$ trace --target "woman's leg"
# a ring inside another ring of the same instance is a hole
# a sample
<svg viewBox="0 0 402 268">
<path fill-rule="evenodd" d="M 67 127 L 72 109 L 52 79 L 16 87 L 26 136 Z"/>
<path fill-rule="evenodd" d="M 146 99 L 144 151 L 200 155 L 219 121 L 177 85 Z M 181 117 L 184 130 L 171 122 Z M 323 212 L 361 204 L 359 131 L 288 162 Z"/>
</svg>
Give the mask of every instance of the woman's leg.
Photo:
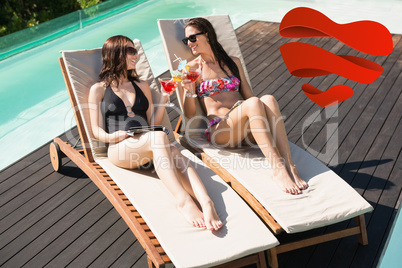
<svg viewBox="0 0 402 268">
<path fill-rule="evenodd" d="M 193 199 L 185 189 L 182 183 L 175 166 L 170 148 L 169 141 L 165 133 L 157 131 L 158 132 L 149 132 L 140 136 L 137 138 L 129 138 L 115 145 L 109 145 L 108 157 L 112 163 L 120 167 L 132 169 L 144 164 L 151 160 L 153 160 L 156 172 L 162 181 L 175 198 L 177 206 L 179 210 L 190 224 L 196 227 L 205 227 L 205 225 L 202 212 L 198 208 Z"/>
<path fill-rule="evenodd" d="M 301 191 L 287 171 L 284 161 L 275 145 L 274 140 L 271 134 L 264 103 L 258 97 L 253 97 L 244 101 L 238 108 L 233 110 L 229 115 L 228 119 L 223 120 L 211 129 L 211 140 L 219 145 L 230 146 L 234 146 L 240 143 L 247 135 L 250 132 L 264 155 L 270 163 L 270 164 L 273 169 L 274 179 L 282 190 L 288 193 L 295 194 L 300 194 Z"/>
<path fill-rule="evenodd" d="M 282 116 L 280 111 L 279 106 L 275 98 L 271 95 L 265 95 L 260 99 L 265 105 L 265 109 L 267 116 L 268 121 L 273 134 L 273 141 L 275 142 L 278 149 L 279 153 L 283 158 L 285 162 L 285 165 L 289 173 L 293 178 L 298 187 L 303 190 L 308 188 L 308 185 L 298 174 L 296 167 L 292 161 L 290 149 L 286 131 Z"/>
<path fill-rule="evenodd" d="M 185 158 L 180 152 L 177 147 L 171 144 L 171 149 L 177 170 L 180 177 L 181 177 L 182 183 L 187 192 L 191 194 L 199 203 L 202 209 L 204 217 L 206 228 L 209 230 L 217 230 L 222 227 L 222 223 L 217 214 L 213 202 L 210 198 L 205 187 L 200 178 L 196 172 L 193 166 L 190 164 L 189 159 Z"/>
</svg>

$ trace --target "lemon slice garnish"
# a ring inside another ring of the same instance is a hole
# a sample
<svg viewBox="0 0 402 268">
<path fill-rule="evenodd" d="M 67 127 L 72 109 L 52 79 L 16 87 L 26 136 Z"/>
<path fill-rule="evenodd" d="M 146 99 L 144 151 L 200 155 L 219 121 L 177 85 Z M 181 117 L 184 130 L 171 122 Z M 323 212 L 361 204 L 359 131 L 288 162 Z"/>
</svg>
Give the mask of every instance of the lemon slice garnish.
<svg viewBox="0 0 402 268">
<path fill-rule="evenodd" d="M 176 82 L 178 82 L 182 81 L 182 78 L 179 76 L 173 76 L 173 80 Z"/>
</svg>

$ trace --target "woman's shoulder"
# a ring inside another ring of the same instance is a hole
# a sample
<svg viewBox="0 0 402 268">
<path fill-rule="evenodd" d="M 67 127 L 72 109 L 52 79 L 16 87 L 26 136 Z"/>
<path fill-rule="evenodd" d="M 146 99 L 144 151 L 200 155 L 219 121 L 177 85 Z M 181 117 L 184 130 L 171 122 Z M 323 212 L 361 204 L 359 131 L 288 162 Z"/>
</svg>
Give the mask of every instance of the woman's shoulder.
<svg viewBox="0 0 402 268">
<path fill-rule="evenodd" d="M 242 63 L 241 62 L 239 58 L 234 56 L 230 56 L 233 61 L 238 65 Z"/>
<path fill-rule="evenodd" d="M 139 88 L 143 91 L 149 91 L 149 85 L 147 81 L 143 80 L 137 80 L 139 81 L 134 81 L 134 83 L 136 83 Z"/>
<path fill-rule="evenodd" d="M 106 89 L 105 83 L 103 82 L 98 82 L 96 83 L 91 86 L 90 91 L 97 93 L 100 93 L 105 91 Z"/>
<path fill-rule="evenodd" d="M 98 101 L 102 99 L 105 93 L 106 87 L 104 83 L 102 82 L 97 82 L 91 86 L 89 94 L 89 98 L 90 102 L 93 101 Z"/>
<path fill-rule="evenodd" d="M 142 92 L 148 96 L 149 93 L 150 95 L 150 88 L 148 82 L 144 80 L 140 80 L 133 82 L 136 83 L 138 87 L 142 90 Z"/>
<path fill-rule="evenodd" d="M 143 80 L 140 80 L 136 81 L 137 85 L 141 87 L 141 86 L 145 86 L 148 87 L 149 86 L 147 81 Z"/>
<path fill-rule="evenodd" d="M 201 57 L 202 56 L 199 56 L 197 57 L 186 64 L 187 65 L 191 68 L 198 68 L 200 63 Z"/>
</svg>

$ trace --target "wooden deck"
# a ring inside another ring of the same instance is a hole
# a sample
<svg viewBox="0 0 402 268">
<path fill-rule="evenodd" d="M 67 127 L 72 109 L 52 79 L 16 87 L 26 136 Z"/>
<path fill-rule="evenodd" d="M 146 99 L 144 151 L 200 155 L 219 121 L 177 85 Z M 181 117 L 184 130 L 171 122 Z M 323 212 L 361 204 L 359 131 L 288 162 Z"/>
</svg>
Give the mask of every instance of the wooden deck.
<svg viewBox="0 0 402 268">
<path fill-rule="evenodd" d="M 277 23 L 250 21 L 236 30 L 239 41 L 252 83 L 255 95 L 273 94 L 277 98 L 284 116 L 289 139 L 303 148 L 309 148 L 310 152 L 328 165 L 376 208 L 366 216 L 369 246 L 360 246 L 357 242 L 357 237 L 351 237 L 301 249 L 279 255 L 279 267 L 375 267 L 378 263 L 401 200 L 402 175 L 401 153 L 402 75 L 402 44 L 401 35 L 394 35 L 394 52 L 385 58 L 361 54 L 332 38 L 309 38 L 301 41 L 319 46 L 337 54 L 358 55 L 375 61 L 384 67 L 384 73 L 370 85 L 359 84 L 334 75 L 309 79 L 301 79 L 290 75 L 280 55 L 279 48 L 283 43 L 293 41 L 279 36 Z M 45 145 L 0 172 L 0 267 L 86 267 L 147 267 L 145 252 L 116 211 L 87 176 L 68 159 L 64 159 L 61 173 L 54 172 L 49 159 L 49 146 Z M 340 104 L 338 110 L 331 108 L 321 108 L 309 100 L 301 90 L 301 85 L 307 82 L 324 91 L 334 84 L 349 84 L 354 90 L 354 96 Z M 346 221 L 329 228 L 318 229 L 307 233 L 321 233 L 354 223 Z M 303 237 L 309 234 L 303 233 L 295 235 L 283 235 L 278 238 L 285 241 L 294 237 Z M 173 122 L 177 122 L 178 114 L 171 112 L 169 116 Z M 73 128 L 74 136 L 79 134 Z"/>
</svg>

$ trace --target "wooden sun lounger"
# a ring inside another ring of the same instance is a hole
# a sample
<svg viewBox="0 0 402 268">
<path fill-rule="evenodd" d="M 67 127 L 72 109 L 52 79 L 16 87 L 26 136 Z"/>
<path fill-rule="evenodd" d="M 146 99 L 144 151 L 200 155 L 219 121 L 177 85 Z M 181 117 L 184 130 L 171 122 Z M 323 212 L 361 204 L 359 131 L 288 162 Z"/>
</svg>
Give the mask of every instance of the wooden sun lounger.
<svg viewBox="0 0 402 268">
<path fill-rule="evenodd" d="M 269 194 L 276 194 L 275 190 L 264 195 L 263 190 L 255 191 L 257 187 L 250 187 L 245 185 L 248 179 L 252 179 L 258 175 L 257 171 L 248 170 L 255 173 L 249 174 L 243 170 L 237 170 L 231 166 L 228 168 L 219 162 L 226 157 L 232 161 L 237 159 L 233 154 L 241 154 L 248 151 L 244 149 L 234 150 L 229 149 L 215 148 L 206 142 L 202 135 L 203 131 L 206 127 L 205 114 L 199 102 L 196 102 L 197 108 L 196 117 L 203 117 L 205 120 L 193 120 L 182 117 L 184 134 L 180 141 L 182 145 L 198 155 L 206 164 L 226 181 L 252 208 L 276 236 L 283 232 L 290 233 L 300 232 L 312 229 L 302 224 L 286 226 L 286 230 L 277 218 L 281 218 L 287 212 L 282 210 L 280 217 L 274 215 L 279 209 L 269 207 Z M 337 219 L 337 223 L 354 217 L 356 226 L 333 232 L 297 241 L 282 243 L 267 254 L 274 254 L 270 256 L 270 264 L 273 268 L 278 266 L 277 254 L 353 235 L 358 235 L 359 244 L 368 245 L 364 214 L 372 210 L 370 205 L 356 193 L 352 193 L 361 205 L 353 214 L 343 218 Z M 180 42 L 184 36 L 184 26 L 189 18 L 175 19 L 157 20 L 162 39 L 169 68 L 172 72 L 178 68 L 178 59 L 190 61 L 194 58 L 189 49 Z M 226 15 L 215 15 L 213 16 L 205 16 L 213 25 L 217 33 L 218 39 L 229 55 L 238 57 L 241 61 L 247 79 L 251 85 L 245 65 L 230 18 Z M 315 174 L 308 175 L 312 182 L 320 172 L 329 172 L 328 176 L 340 181 L 341 185 L 348 191 L 355 191 L 348 185 L 344 185 L 343 180 L 325 166 L 306 152 L 302 151 L 295 145 L 290 143 L 293 157 L 293 150 L 298 154 L 316 163 L 313 168 L 320 170 Z M 250 149 L 257 159 L 263 157 L 260 150 Z M 182 93 L 177 90 L 177 96 L 181 108 Z M 276 187 L 275 185 L 265 185 L 267 192 Z M 324 222 L 319 222 L 315 228 L 330 225 Z M 320 187 L 310 186 L 310 188 L 320 192 L 321 182 Z M 281 196 L 271 203 L 282 202 Z M 261 169 L 260 175 L 266 176 L 265 170 Z M 304 160 L 303 164 L 308 164 L 308 160 Z M 288 213 L 298 213 L 298 211 L 293 211 Z M 243 156 L 242 160 L 248 158 Z M 191 132 L 187 136 L 186 132 Z"/>
<path fill-rule="evenodd" d="M 108 199 L 124 220 L 144 249 L 147 255 L 149 267 L 164 267 L 166 263 L 171 263 L 169 258 L 139 213 L 124 194 L 104 170 L 95 162 L 89 145 L 89 141 L 84 128 L 82 127 L 83 123 L 81 115 L 75 108 L 74 113 L 83 149 L 79 150 L 74 149 L 71 145 L 59 138 L 55 138 L 50 145 L 50 156 L 52 165 L 55 171 L 59 171 L 61 167 L 61 162 L 62 158 L 67 157 L 71 159 L 80 169 L 86 173 L 89 177 Z M 67 75 L 63 59 L 59 58 L 60 65 L 67 88 L 72 107 L 77 107 L 74 94 L 72 92 L 71 84 Z"/>
<path fill-rule="evenodd" d="M 68 157 L 81 169 L 85 172 L 88 176 L 104 194 L 116 209 L 140 243 L 146 252 L 149 267 L 165 267 L 165 265 L 172 262 L 171 260 L 147 223 L 140 214 L 123 191 L 109 175 L 95 160 L 86 129 L 84 126 L 84 121 L 83 116 L 79 110 L 77 102 L 66 66 L 63 58 L 58 58 L 73 109 L 83 149 L 78 150 L 59 138 L 55 138 L 50 145 L 50 156 L 52 165 L 55 171 L 61 170 L 61 158 Z M 221 264 L 215 267 L 240 267 L 254 264 L 258 267 L 266 267 L 265 254 L 266 249 L 238 259 Z M 273 245 L 277 245 L 277 239 L 272 240 Z M 265 235 L 269 234 L 268 229 Z M 139 41 L 136 45 L 140 45 Z M 178 137 L 178 133 L 174 134 Z"/>
</svg>

